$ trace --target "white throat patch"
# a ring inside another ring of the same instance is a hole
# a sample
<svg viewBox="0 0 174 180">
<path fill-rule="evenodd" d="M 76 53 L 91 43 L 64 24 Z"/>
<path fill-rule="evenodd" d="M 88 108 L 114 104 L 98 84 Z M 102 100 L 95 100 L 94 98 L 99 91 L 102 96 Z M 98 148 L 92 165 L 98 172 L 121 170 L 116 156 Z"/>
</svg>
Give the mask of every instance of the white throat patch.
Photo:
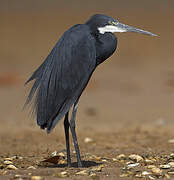
<svg viewBox="0 0 174 180">
<path fill-rule="evenodd" d="M 103 27 L 99 27 L 99 29 L 98 27 L 99 33 L 104 34 L 106 32 L 112 32 L 110 33 L 119 32 L 126 32 L 126 29 L 123 29 L 116 26 L 111 25 L 107 25 Z"/>
</svg>

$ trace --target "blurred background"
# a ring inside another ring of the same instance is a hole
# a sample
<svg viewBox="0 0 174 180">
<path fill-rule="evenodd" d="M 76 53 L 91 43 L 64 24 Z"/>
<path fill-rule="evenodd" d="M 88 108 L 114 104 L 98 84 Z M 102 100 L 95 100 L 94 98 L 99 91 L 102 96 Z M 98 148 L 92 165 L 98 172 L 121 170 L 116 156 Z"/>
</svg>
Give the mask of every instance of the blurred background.
<svg viewBox="0 0 174 180">
<path fill-rule="evenodd" d="M 1 124 L 0 128 L 1 140 L 9 135 L 16 133 L 20 136 L 23 136 L 21 132 L 27 133 L 31 136 L 33 132 L 37 132 L 46 138 L 46 133 L 39 130 L 34 118 L 30 115 L 28 111 L 22 109 L 31 86 L 24 87 L 24 83 L 32 73 L 42 62 L 46 57 L 62 34 L 66 30 L 75 24 L 86 22 L 91 15 L 98 13 L 102 13 L 113 17 L 123 23 L 147 30 L 160 36 L 154 37 L 131 33 L 118 33 L 118 47 L 116 53 L 104 63 L 99 66 L 93 75 L 91 80 L 81 98 L 77 117 L 78 131 L 83 137 L 83 133 L 96 132 L 117 132 L 132 127 L 151 128 L 155 127 L 172 128 L 174 124 L 174 52 L 173 44 L 174 40 L 173 31 L 174 33 L 174 0 L 145 0 L 141 1 L 137 0 L 102 0 L 84 1 L 78 0 L 74 1 L 68 0 L 53 0 L 49 1 L 45 0 L 0 0 L 0 120 Z M 58 136 L 58 131 L 63 134 L 63 121 L 61 121 L 54 131 L 51 136 Z"/>
</svg>

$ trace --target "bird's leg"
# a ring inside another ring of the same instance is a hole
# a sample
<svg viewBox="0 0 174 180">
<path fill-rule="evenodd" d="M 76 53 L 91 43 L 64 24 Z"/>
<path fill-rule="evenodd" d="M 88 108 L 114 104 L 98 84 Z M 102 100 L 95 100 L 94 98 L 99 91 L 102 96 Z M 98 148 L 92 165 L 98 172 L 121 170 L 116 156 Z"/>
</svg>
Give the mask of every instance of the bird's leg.
<svg viewBox="0 0 174 180">
<path fill-rule="evenodd" d="M 77 101 L 74 105 L 72 112 L 72 114 L 70 122 L 70 127 L 73 139 L 75 149 L 76 153 L 77 160 L 78 166 L 78 167 L 82 167 L 81 157 L 80 156 L 80 152 L 77 139 L 75 128 L 75 121 L 77 109 Z"/>
<path fill-rule="evenodd" d="M 68 111 L 65 116 L 64 123 L 65 137 L 66 141 L 66 145 L 67 159 L 67 164 L 70 168 L 71 164 L 70 149 L 69 136 L 69 129 L 70 125 L 68 119 Z"/>
</svg>

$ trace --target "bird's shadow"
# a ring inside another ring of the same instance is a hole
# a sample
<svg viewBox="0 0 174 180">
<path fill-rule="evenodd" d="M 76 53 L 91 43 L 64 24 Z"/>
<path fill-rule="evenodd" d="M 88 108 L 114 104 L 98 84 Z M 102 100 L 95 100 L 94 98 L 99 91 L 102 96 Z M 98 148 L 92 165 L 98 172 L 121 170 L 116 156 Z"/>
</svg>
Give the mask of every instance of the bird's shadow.
<svg viewBox="0 0 174 180">
<path fill-rule="evenodd" d="M 82 161 L 82 168 L 87 168 L 100 165 L 103 163 L 99 163 L 92 161 Z M 41 167 L 50 168 L 63 168 L 68 167 L 67 164 L 55 164 L 57 165 L 53 164 L 48 164 Z M 78 168 L 78 163 L 77 162 L 73 162 L 73 164 L 72 162 L 70 167 L 74 168 Z"/>
</svg>

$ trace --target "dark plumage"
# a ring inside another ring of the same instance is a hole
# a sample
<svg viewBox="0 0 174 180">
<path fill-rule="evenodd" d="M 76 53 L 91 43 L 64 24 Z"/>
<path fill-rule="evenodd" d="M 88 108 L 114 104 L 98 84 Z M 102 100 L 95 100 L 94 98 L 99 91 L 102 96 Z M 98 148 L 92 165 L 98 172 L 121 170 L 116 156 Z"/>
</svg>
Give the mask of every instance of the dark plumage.
<svg viewBox="0 0 174 180">
<path fill-rule="evenodd" d="M 35 82 L 30 93 L 28 100 L 30 101 L 34 92 L 38 89 L 35 101 L 35 105 L 38 125 L 42 128 L 47 128 L 48 133 L 53 129 L 58 121 L 68 112 L 71 107 L 77 100 L 81 94 L 89 79 L 95 67 L 96 63 L 95 59 L 96 53 L 94 39 L 89 32 L 89 28 L 85 25 L 76 25 L 72 27 L 72 28 L 65 32 L 41 66 L 36 70 L 32 76 L 27 82 L 27 84 L 30 80 L 35 79 Z"/>
<path fill-rule="evenodd" d="M 35 97 L 35 106 L 34 104 L 37 120 L 37 124 L 43 129 L 47 128 L 47 133 L 51 132 L 58 122 L 61 119 L 65 116 L 64 124 L 65 130 L 67 153 L 67 162 L 69 166 L 71 162 L 70 157 L 69 134 L 69 126 L 72 133 L 77 156 L 78 166 L 82 166 L 75 130 L 75 119 L 78 101 L 93 72 L 97 66 L 113 54 L 117 46 L 117 37 L 111 32 L 125 32 L 129 27 L 129 31 L 137 32 L 152 35 L 152 33 L 130 27 L 122 24 L 108 16 L 98 14 L 93 16 L 84 24 L 79 24 L 72 27 L 64 33 L 48 56 L 38 69 L 33 74 L 26 83 L 26 84 L 32 80 L 35 80 L 27 100 L 27 104 L 31 101 L 33 96 Z M 73 104 L 74 106 L 72 116 L 69 123 L 68 117 L 68 113 Z"/>
</svg>

